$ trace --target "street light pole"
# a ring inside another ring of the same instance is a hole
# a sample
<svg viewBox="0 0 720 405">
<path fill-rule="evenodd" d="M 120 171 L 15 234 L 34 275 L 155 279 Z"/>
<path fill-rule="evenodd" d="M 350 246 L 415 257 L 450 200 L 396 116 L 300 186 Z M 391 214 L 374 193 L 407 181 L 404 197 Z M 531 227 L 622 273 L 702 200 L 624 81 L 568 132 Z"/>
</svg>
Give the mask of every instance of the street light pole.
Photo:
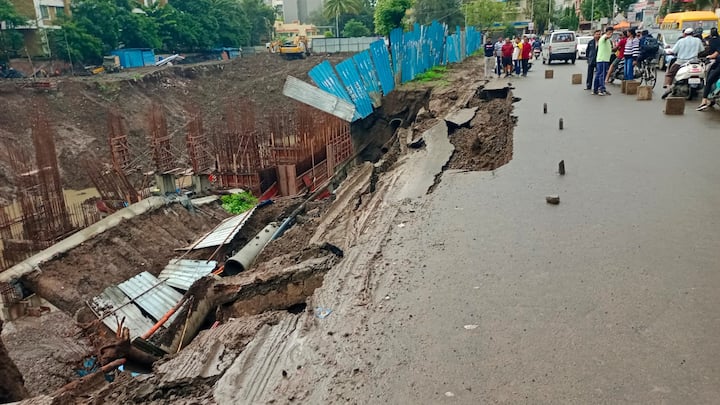
<svg viewBox="0 0 720 405">
<path fill-rule="evenodd" d="M 592 0 L 591 5 L 591 26 L 591 30 L 595 28 L 593 26 L 594 20 L 594 0 Z"/>
</svg>

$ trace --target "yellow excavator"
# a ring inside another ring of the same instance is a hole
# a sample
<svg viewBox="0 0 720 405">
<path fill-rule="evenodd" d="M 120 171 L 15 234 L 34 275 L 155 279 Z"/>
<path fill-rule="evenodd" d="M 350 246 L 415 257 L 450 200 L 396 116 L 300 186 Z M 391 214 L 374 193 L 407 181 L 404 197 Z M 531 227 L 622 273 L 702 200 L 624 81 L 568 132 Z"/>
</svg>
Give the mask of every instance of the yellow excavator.
<svg viewBox="0 0 720 405">
<path fill-rule="evenodd" d="M 289 60 L 296 59 L 303 59 L 310 55 L 308 40 L 306 36 L 294 36 L 283 40 L 277 40 L 270 43 L 269 49 L 271 53 L 279 53 L 284 58 Z"/>
</svg>

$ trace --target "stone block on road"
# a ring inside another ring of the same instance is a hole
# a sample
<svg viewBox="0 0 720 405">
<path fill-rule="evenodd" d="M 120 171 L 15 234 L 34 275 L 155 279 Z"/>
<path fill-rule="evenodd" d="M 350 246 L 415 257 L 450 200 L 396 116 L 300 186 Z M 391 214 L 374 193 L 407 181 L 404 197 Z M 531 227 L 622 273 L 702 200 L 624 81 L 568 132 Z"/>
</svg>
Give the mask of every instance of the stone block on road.
<svg viewBox="0 0 720 405">
<path fill-rule="evenodd" d="M 622 80 L 621 83 L 621 93 L 625 94 L 626 92 L 626 88 L 627 82 L 626 80 Z"/>
<path fill-rule="evenodd" d="M 637 92 L 637 100 L 641 101 L 648 100 L 652 100 L 653 90 L 653 88 L 649 86 L 639 86 Z"/>
<path fill-rule="evenodd" d="M 640 86 L 640 83 L 636 81 L 627 81 L 626 84 L 626 94 L 631 95 L 636 95 L 638 91 L 638 87 Z"/>
<path fill-rule="evenodd" d="M 546 69 L 545 72 L 545 78 L 548 79 L 552 79 L 554 76 L 554 71 L 551 69 Z"/>
<path fill-rule="evenodd" d="M 582 74 L 573 74 L 572 77 L 572 84 L 574 85 L 581 84 L 582 82 Z"/>
<path fill-rule="evenodd" d="M 546 202 L 549 204 L 556 205 L 560 203 L 560 199 L 559 195 L 547 195 L 546 198 Z"/>
<path fill-rule="evenodd" d="M 683 115 L 685 106 L 685 97 L 667 97 L 665 101 L 665 109 L 664 111 L 666 115 Z"/>
</svg>

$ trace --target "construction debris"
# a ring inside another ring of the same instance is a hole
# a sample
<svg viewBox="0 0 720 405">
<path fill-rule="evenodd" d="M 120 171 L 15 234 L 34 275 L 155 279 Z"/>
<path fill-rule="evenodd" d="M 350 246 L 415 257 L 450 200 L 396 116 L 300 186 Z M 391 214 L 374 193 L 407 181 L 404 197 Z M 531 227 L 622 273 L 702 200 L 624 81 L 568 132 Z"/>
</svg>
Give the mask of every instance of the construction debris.
<svg viewBox="0 0 720 405">
<path fill-rule="evenodd" d="M 445 117 L 445 121 L 452 127 L 460 127 L 466 125 L 475 117 L 478 107 L 473 107 L 471 108 L 464 108 L 453 112 L 449 114 Z"/>
</svg>

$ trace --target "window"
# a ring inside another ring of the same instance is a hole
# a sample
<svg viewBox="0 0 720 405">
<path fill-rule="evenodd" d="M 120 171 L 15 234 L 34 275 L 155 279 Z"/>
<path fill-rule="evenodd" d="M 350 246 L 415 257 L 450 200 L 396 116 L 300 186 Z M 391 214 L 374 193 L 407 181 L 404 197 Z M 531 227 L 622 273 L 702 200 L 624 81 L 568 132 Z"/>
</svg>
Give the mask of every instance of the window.
<svg viewBox="0 0 720 405">
<path fill-rule="evenodd" d="M 55 10 L 56 18 L 57 18 L 61 17 L 65 15 L 64 7 L 56 7 Z"/>
<path fill-rule="evenodd" d="M 42 5 L 40 7 L 40 11 L 42 19 L 50 19 L 49 9 L 48 6 Z"/>
</svg>

